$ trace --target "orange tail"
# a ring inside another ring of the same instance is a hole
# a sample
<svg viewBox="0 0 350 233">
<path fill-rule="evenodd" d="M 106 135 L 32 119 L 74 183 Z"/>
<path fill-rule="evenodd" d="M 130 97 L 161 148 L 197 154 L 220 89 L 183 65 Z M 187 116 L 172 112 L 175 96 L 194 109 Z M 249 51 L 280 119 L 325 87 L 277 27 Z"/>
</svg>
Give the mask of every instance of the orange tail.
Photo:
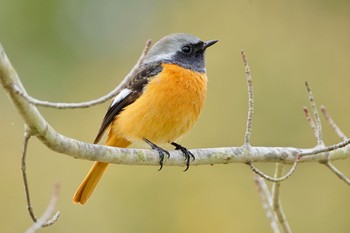
<svg viewBox="0 0 350 233">
<path fill-rule="evenodd" d="M 100 162 L 95 162 L 89 172 L 85 179 L 83 181 L 74 195 L 73 201 L 76 203 L 85 204 L 93 192 L 96 186 L 109 164 Z"/>
<path fill-rule="evenodd" d="M 95 162 L 86 177 L 81 184 L 74 195 L 73 200 L 74 204 L 79 203 L 83 205 L 85 204 L 93 192 L 102 176 L 107 168 L 109 164 L 107 163 L 99 162 Z M 131 143 L 123 138 L 117 137 L 114 135 L 110 133 L 107 140 L 106 145 L 119 147 L 123 147 L 124 148 L 130 145 Z"/>
</svg>

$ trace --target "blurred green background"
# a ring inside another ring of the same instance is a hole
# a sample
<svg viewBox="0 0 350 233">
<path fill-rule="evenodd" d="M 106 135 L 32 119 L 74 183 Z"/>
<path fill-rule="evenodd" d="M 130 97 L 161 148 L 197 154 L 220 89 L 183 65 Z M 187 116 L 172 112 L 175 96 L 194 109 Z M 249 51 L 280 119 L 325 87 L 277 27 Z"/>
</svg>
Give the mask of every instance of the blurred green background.
<svg viewBox="0 0 350 233">
<path fill-rule="evenodd" d="M 189 148 L 240 146 L 243 141 L 247 111 L 246 80 L 240 54 L 241 48 L 246 51 L 254 78 L 255 107 L 252 141 L 253 145 L 276 146 L 313 147 L 316 141 L 302 113 L 302 107 L 309 104 L 303 81 L 308 80 L 319 104 L 325 104 L 335 120 L 349 136 L 350 132 L 349 116 L 350 14 L 350 2 L 345 0 L 323 1 L 250 0 L 224 1 L 141 1 L 86 0 L 74 1 L 51 0 L 23 1 L 2 0 L 0 4 L 0 40 L 29 93 L 42 100 L 75 102 L 93 99 L 106 93 L 117 85 L 134 64 L 144 46 L 145 41 L 150 38 L 155 41 L 172 32 L 188 32 L 205 40 L 216 39 L 220 42 L 207 51 L 207 63 L 209 89 L 206 105 L 199 122 L 190 134 L 181 141 Z M 30 143 L 27 168 L 34 210 L 39 216 L 45 209 L 57 180 L 62 186 L 58 207 L 62 214 L 58 222 L 41 232 L 165 232 L 169 233 L 190 232 L 271 232 L 253 181 L 253 175 L 246 165 L 238 164 L 192 167 L 185 173 L 178 167 L 166 167 L 159 173 L 157 167 L 111 166 L 88 204 L 84 207 L 72 204 L 72 195 L 86 174 L 92 163 L 52 152 L 34 138 Z M 350 232 L 350 212 L 350 188 L 320 164 L 301 164 L 294 175 L 282 184 L 282 195 L 285 211 L 294 232 Z M 23 137 L 23 121 L 4 93 L 0 90 L 0 144 L 2 160 L 0 167 L 0 232 L 22 232 L 32 224 L 26 208 L 20 169 L 20 160 Z M 108 104 L 82 110 L 60 110 L 39 108 L 55 129 L 67 136 L 90 142 L 94 139 Z M 326 144 L 336 143 L 340 140 L 323 120 Z M 349 160 L 334 163 L 349 175 Z M 274 164 L 257 164 L 272 175 Z"/>
</svg>

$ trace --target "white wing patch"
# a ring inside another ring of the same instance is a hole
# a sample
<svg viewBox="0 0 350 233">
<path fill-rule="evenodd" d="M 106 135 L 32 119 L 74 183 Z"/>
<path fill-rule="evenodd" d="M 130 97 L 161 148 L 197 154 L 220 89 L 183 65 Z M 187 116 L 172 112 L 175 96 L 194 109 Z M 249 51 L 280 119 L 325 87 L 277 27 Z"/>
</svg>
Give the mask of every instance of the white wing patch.
<svg viewBox="0 0 350 233">
<path fill-rule="evenodd" d="M 131 93 L 131 90 L 127 88 L 126 88 L 122 90 L 114 99 L 111 105 L 112 106 L 118 103 L 122 100 L 128 95 Z"/>
</svg>

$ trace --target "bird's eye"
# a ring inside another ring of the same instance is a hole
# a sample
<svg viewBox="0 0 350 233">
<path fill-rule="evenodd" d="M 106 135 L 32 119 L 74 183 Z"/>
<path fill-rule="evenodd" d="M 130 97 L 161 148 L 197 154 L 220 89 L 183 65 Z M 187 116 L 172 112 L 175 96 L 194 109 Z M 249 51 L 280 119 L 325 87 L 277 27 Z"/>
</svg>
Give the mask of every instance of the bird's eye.
<svg viewBox="0 0 350 233">
<path fill-rule="evenodd" d="M 190 54 L 192 52 L 192 48 L 190 46 L 186 45 L 181 48 L 182 52 L 186 54 Z"/>
</svg>

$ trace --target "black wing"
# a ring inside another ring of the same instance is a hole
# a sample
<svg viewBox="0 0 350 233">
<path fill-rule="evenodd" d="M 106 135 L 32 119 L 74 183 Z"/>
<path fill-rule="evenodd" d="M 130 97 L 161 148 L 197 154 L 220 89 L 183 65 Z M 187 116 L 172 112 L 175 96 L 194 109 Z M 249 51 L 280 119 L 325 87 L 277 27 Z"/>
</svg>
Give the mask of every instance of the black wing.
<svg viewBox="0 0 350 233">
<path fill-rule="evenodd" d="M 126 88 L 131 91 L 123 98 L 117 102 L 112 104 L 107 111 L 103 120 L 101 126 L 97 135 L 94 141 L 95 144 L 100 141 L 105 131 L 113 121 L 116 116 L 127 106 L 131 104 L 137 100 L 141 96 L 143 89 L 153 77 L 162 71 L 162 67 L 160 63 L 155 63 L 146 66 L 142 68 L 140 72 L 129 82 Z"/>
</svg>

